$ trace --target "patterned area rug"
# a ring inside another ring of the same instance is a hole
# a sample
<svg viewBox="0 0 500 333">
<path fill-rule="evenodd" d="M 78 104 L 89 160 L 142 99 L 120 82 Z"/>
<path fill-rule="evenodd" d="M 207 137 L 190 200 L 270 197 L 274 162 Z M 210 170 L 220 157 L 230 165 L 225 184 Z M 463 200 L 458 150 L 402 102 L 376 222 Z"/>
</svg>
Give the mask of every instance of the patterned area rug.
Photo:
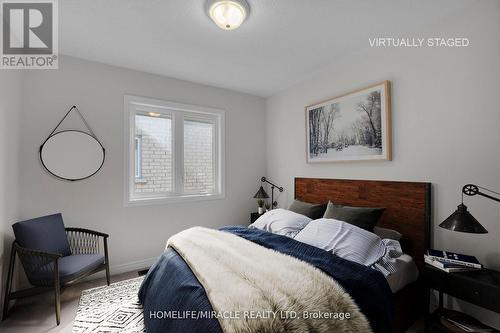
<svg viewBox="0 0 500 333">
<path fill-rule="evenodd" d="M 79 303 L 75 320 L 73 326 L 72 333 L 83 333 L 114 332 L 133 333 L 146 332 L 143 320 L 143 310 L 137 298 L 137 292 L 144 277 L 140 277 L 112 284 L 109 286 L 90 289 L 83 291 Z"/>
</svg>

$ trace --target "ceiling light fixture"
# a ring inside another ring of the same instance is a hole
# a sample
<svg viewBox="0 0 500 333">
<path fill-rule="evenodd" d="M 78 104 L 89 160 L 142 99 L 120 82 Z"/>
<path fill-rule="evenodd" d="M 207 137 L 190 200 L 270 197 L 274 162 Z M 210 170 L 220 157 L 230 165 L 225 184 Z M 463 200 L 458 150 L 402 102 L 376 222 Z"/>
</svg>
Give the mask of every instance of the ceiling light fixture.
<svg viewBox="0 0 500 333">
<path fill-rule="evenodd" d="M 244 0 L 207 0 L 207 10 L 210 17 L 216 24 L 219 28 L 226 30 L 232 30 L 238 28 L 244 21 L 248 15 L 250 10 L 248 3 Z"/>
</svg>

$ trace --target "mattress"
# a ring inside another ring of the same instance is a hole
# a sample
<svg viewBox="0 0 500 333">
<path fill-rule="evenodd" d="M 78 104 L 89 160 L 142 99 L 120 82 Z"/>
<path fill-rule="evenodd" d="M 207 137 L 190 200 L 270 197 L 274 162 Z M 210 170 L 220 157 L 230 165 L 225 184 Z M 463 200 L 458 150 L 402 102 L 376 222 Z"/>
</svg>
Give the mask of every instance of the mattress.
<svg viewBox="0 0 500 333">
<path fill-rule="evenodd" d="M 418 269 L 412 257 L 406 254 L 404 254 L 397 258 L 396 259 L 396 272 L 386 276 L 387 280 L 392 292 L 395 293 L 402 289 L 406 286 L 416 281 L 418 277 Z"/>
</svg>

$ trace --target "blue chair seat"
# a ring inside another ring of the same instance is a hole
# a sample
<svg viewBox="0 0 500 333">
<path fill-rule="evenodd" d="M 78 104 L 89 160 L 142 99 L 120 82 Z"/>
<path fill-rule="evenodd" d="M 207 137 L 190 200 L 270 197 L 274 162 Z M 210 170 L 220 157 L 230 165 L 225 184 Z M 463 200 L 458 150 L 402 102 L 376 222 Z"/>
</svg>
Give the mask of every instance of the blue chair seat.
<svg viewBox="0 0 500 333">
<path fill-rule="evenodd" d="M 62 285 L 74 279 L 79 277 L 88 272 L 90 272 L 104 264 L 104 256 L 100 254 L 88 254 L 86 255 L 71 255 L 60 258 L 58 262 L 59 268 L 59 276 Z M 53 280 L 53 264 L 50 262 L 32 276 L 35 280 L 39 279 L 44 280 Z"/>
</svg>

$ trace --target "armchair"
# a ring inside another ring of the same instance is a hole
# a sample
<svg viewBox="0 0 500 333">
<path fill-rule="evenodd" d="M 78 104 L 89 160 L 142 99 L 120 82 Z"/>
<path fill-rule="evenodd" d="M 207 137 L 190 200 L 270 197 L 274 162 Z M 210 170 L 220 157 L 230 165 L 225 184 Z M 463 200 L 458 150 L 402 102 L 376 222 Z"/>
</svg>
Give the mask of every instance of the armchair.
<svg viewBox="0 0 500 333">
<path fill-rule="evenodd" d="M 52 289 L 54 289 L 56 320 L 58 326 L 60 322 L 60 295 L 64 288 L 79 281 L 88 276 L 102 270 L 106 270 L 107 285 L 110 285 L 110 278 L 107 239 L 108 234 L 81 228 L 65 228 L 61 213 L 15 223 L 12 227 L 16 238 L 12 245 L 4 302 L 3 315 L 3 321 L 7 317 L 10 300 L 33 295 Z M 19 258 L 32 288 L 18 291 L 11 291 L 16 253 Z M 101 238 L 103 245 L 101 249 Z"/>
</svg>

